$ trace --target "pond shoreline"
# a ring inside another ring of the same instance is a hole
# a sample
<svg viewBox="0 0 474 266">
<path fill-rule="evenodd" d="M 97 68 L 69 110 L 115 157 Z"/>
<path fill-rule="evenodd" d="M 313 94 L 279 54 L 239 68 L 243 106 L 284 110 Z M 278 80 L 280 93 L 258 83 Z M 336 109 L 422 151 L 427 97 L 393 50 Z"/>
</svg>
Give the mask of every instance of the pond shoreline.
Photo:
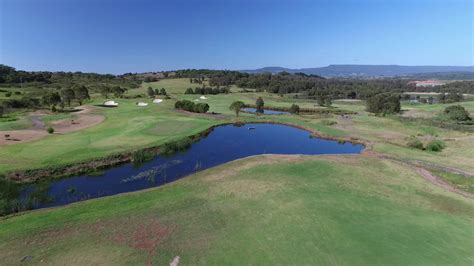
<svg viewBox="0 0 474 266">
<path fill-rule="evenodd" d="M 31 183 L 45 179 L 57 179 L 100 171 L 107 168 L 123 164 L 132 162 L 132 155 L 134 152 L 141 151 L 152 154 L 154 156 L 160 155 L 161 148 L 172 141 L 160 145 L 142 148 L 109 155 L 102 158 L 93 158 L 86 161 L 78 162 L 71 164 L 31 169 L 20 170 L 7 172 L 5 175 L 6 178 L 19 183 Z M 283 125 L 304 130 L 310 133 L 312 136 L 327 140 L 334 140 L 344 142 L 349 142 L 355 144 L 360 144 L 364 146 L 363 153 L 370 149 L 369 143 L 363 141 L 352 137 L 336 137 L 321 134 L 319 131 L 295 124 L 270 121 L 239 121 L 222 123 L 212 126 L 199 133 L 180 139 L 180 140 L 189 139 L 193 142 L 197 141 L 208 134 L 217 127 L 234 124 L 270 124 Z"/>
</svg>

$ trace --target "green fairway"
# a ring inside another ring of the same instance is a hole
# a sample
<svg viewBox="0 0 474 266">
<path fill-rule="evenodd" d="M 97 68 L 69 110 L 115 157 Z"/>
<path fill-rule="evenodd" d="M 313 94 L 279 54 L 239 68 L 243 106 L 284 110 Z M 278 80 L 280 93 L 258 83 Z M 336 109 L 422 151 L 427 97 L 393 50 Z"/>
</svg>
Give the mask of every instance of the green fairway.
<svg viewBox="0 0 474 266">
<path fill-rule="evenodd" d="M 158 188 L 92 200 L 63 207 L 28 212 L 0 219 L 0 264 L 17 264 L 26 256 L 32 256 L 33 263 L 64 264 L 166 264 L 179 255 L 183 264 L 225 265 L 230 264 L 304 264 L 411 265 L 430 264 L 472 265 L 474 258 L 471 254 L 474 242 L 470 233 L 474 225 L 474 201 L 432 184 L 403 162 L 425 166 L 454 187 L 472 193 L 472 176 L 456 174 L 452 171 L 474 173 L 474 144 L 472 133 L 443 128 L 394 115 L 376 116 L 365 112 L 365 103 L 360 101 L 335 101 L 332 109 L 358 112 L 350 115 L 316 114 L 255 115 L 241 112 L 239 118 L 228 108 L 234 100 L 254 105 L 257 98 L 263 97 L 266 107 L 287 107 L 297 103 L 301 108 L 328 108 L 318 106 L 315 101 L 261 92 L 235 92 L 227 94 L 206 95 L 207 99 L 200 99 L 200 95 L 184 94 L 185 89 L 192 86 L 187 79 L 166 79 L 158 82 L 144 83 L 139 89 L 130 89 L 124 98 L 113 99 L 120 103 L 118 108 L 106 108 L 98 106 L 106 100 L 96 93 L 88 104 L 91 114 L 105 117 L 104 121 L 92 127 L 62 134 L 54 134 L 28 143 L 0 146 L 0 174 L 22 169 L 62 166 L 146 147 L 157 146 L 199 133 L 211 126 L 239 121 L 282 123 L 301 127 L 320 135 L 341 140 L 352 140 L 366 143 L 368 152 L 355 156 L 257 156 L 222 165 Z M 447 105 L 428 105 L 402 105 L 406 112 L 401 116 L 439 117 Z M 174 108 L 175 101 L 184 99 L 209 104 L 211 114 L 199 114 L 180 111 Z M 415 136 L 425 143 L 434 139 L 443 140 L 447 146 L 441 153 L 407 147 L 407 140 Z M 19 119 L 0 123 L 0 130 L 32 128 L 31 118 L 25 112 L 8 115 Z M 151 98 L 145 97 L 147 86 L 166 89 L 170 98 L 154 105 Z M 42 114 L 41 118 L 48 127 L 58 121 L 78 119 L 77 113 Z M 462 102 L 469 112 L 474 112 L 473 102 Z M 147 107 L 137 107 L 139 101 L 150 103 Z"/>
<path fill-rule="evenodd" d="M 4 146 L 0 149 L 0 174 L 16 169 L 37 168 L 55 165 L 62 165 L 105 156 L 115 153 L 146 147 L 160 145 L 166 142 L 198 133 L 213 125 L 236 121 L 235 114 L 228 108 L 233 101 L 240 100 L 247 104 L 254 104 L 258 97 L 264 97 L 265 106 L 288 107 L 295 103 L 304 108 L 320 108 L 314 100 L 283 97 L 275 94 L 254 92 L 206 95 L 206 100 L 199 99 L 199 95 L 191 95 L 183 94 L 186 88 L 196 84 L 189 83 L 189 79 L 165 79 L 158 82 L 142 84 L 141 88 L 128 90 L 127 95 L 146 94 L 146 89 L 149 85 L 155 88 L 166 88 L 171 98 L 160 104 L 152 104 L 150 98 L 130 99 L 116 99 L 120 104 L 118 108 L 106 108 L 96 107 L 94 113 L 105 116 L 106 120 L 97 126 L 79 131 L 61 135 L 54 135 L 29 143 Z M 364 102 L 353 102 L 335 101 L 334 108 L 358 112 L 358 115 L 352 115 L 350 120 L 342 120 L 339 116 L 327 115 L 272 115 L 257 116 L 253 114 L 241 113 L 239 121 L 276 122 L 300 126 L 333 138 L 355 138 L 372 144 L 374 150 L 406 159 L 414 159 L 474 172 L 474 142 L 469 138 L 470 134 L 428 126 L 420 125 L 416 122 L 401 122 L 391 117 L 376 117 L 365 112 Z M 414 136 L 431 137 L 451 139 L 448 143 L 446 150 L 441 153 L 435 153 L 411 149 L 406 146 L 407 138 Z M 195 114 L 185 114 L 174 109 L 174 101 L 184 99 L 210 104 L 210 111 L 224 115 L 215 117 Z M 31 123 L 28 118 L 20 115 L 17 121 L 0 123 L 0 129 L 6 130 L 27 128 Z M 420 105 L 406 107 L 435 115 L 440 114 L 447 104 Z M 58 114 L 43 117 L 46 122 L 71 118 L 75 114 Z M 474 113 L 474 102 L 463 102 L 462 105 Z M 93 101 L 87 104 L 94 105 L 102 103 L 104 99 L 96 95 Z M 149 102 L 150 106 L 142 108 L 134 104 L 139 101 Z"/>
<path fill-rule="evenodd" d="M 282 264 L 287 265 L 342 264 L 371 265 L 375 264 L 398 265 L 448 265 L 472 265 L 474 240 L 470 233 L 474 224 L 474 206 L 472 201 L 429 184 L 412 170 L 395 163 L 359 156 L 258 156 L 217 167 L 156 189 L 93 200 L 55 209 L 35 211 L 0 221 L 0 260 L 6 264 L 17 264 L 25 256 L 32 256 L 32 262 L 54 264 L 136 264 L 151 263 L 161 265 L 169 263 L 175 256 L 180 256 L 183 264 L 225 265 L 230 264 Z"/>
</svg>

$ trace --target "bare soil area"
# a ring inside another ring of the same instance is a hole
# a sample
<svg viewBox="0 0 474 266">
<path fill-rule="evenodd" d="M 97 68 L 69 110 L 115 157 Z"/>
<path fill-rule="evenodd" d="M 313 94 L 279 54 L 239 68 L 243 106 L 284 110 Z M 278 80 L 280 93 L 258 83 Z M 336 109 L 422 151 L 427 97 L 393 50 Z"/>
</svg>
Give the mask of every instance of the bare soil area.
<svg viewBox="0 0 474 266">
<path fill-rule="evenodd" d="M 34 141 L 47 136 L 48 134 L 46 130 L 45 125 L 41 118 L 45 113 L 36 112 L 30 116 L 33 123 L 33 128 L 29 129 L 5 131 L 0 131 L 0 146 L 5 145 L 9 145 Z M 76 116 L 74 119 L 65 119 L 52 122 L 51 124 L 55 131 L 55 134 L 63 134 L 80 130 L 98 125 L 105 120 L 104 116 L 96 114 L 92 114 L 93 107 L 89 106 L 80 106 L 81 111 L 75 112 Z"/>
</svg>

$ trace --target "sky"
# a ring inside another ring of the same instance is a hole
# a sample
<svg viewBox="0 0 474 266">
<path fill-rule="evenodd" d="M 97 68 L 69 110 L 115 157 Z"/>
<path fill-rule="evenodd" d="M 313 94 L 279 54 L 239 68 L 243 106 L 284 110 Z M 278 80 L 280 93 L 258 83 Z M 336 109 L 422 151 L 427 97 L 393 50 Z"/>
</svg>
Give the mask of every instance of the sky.
<svg viewBox="0 0 474 266">
<path fill-rule="evenodd" d="M 474 65 L 474 0 L 331 0 L 318 1 L 290 0 L 172 0 L 166 1 L 126 0 L 0 0 L 0 64 L 6 64 L 22 70 L 75 71 L 109 73 L 141 72 L 193 68 L 226 69 L 253 69 L 268 66 L 279 66 L 293 68 L 317 67 L 332 64 L 388 64 L 411 65 Z"/>
</svg>

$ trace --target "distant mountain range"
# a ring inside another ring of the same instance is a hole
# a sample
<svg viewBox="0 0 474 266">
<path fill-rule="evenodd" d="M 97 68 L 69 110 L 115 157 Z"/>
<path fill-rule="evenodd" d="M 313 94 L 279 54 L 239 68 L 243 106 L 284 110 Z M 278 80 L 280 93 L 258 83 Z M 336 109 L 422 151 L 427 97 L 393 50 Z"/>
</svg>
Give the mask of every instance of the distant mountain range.
<svg viewBox="0 0 474 266">
<path fill-rule="evenodd" d="M 435 74 L 450 73 L 466 73 L 469 75 L 474 75 L 474 66 L 413 66 L 391 65 L 330 65 L 325 67 L 309 68 L 294 69 L 279 67 L 268 67 L 252 70 L 242 70 L 242 72 L 251 73 L 263 73 L 267 72 L 274 73 L 283 72 L 296 73 L 301 72 L 309 75 L 312 74 L 327 77 L 385 77 L 408 76 L 420 74 L 437 73 Z"/>
</svg>

